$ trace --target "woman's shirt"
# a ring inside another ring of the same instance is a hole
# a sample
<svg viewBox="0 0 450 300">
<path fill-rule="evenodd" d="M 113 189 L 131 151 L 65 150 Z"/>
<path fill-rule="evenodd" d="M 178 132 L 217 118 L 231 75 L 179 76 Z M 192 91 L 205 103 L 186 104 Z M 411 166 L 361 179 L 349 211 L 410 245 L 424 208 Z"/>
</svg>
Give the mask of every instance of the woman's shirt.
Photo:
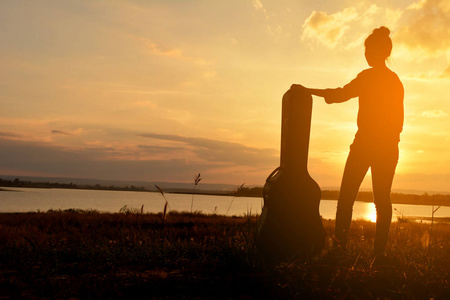
<svg viewBox="0 0 450 300">
<path fill-rule="evenodd" d="M 403 128 L 404 112 L 403 106 L 404 92 L 403 86 L 397 75 L 386 67 L 374 68 L 367 69 L 358 74 L 358 76 L 342 88 L 332 89 L 327 89 L 327 94 L 324 100 L 328 103 L 337 103 L 344 102 L 355 97 L 359 97 L 359 107 L 357 123 L 358 127 L 358 131 L 356 135 L 356 140 L 371 143 L 385 143 L 392 142 L 398 143 L 401 132 Z"/>
</svg>

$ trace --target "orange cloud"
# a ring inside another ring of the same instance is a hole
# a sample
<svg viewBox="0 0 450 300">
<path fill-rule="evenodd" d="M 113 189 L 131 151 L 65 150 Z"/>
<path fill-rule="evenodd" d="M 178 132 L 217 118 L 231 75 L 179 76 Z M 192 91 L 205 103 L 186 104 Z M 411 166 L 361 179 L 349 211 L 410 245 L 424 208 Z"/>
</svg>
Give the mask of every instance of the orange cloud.
<svg viewBox="0 0 450 300">
<path fill-rule="evenodd" d="M 263 6 L 260 0 L 252 0 L 252 4 L 255 9 L 255 10 L 259 11 L 263 13 L 266 19 L 269 19 L 269 16 L 266 10 Z"/>
<path fill-rule="evenodd" d="M 448 116 L 448 115 L 445 111 L 441 110 L 428 110 L 421 113 L 420 116 L 426 118 L 440 118 Z"/>
<path fill-rule="evenodd" d="M 181 58 L 183 57 L 182 54 L 181 50 L 178 49 L 162 50 L 159 45 L 156 44 L 145 39 L 141 38 L 146 46 L 150 49 L 152 53 L 157 55 L 168 56 L 172 57 Z"/>
<path fill-rule="evenodd" d="M 331 14 L 324 12 L 313 11 L 303 24 L 303 29 L 302 40 L 316 41 L 330 48 L 342 47 L 347 48 L 360 47 L 367 36 L 374 28 L 385 25 L 394 30 L 397 21 L 403 13 L 399 10 L 386 7 L 381 7 L 375 4 L 370 5 L 362 4 L 355 7 L 349 7 Z"/>
<path fill-rule="evenodd" d="M 64 135 L 68 136 L 73 134 L 64 131 L 58 130 L 52 130 L 51 133 L 54 134 L 60 135 Z"/>
<path fill-rule="evenodd" d="M 450 66 L 447 67 L 447 68 L 441 75 L 442 78 L 449 78 L 450 76 Z"/>
<path fill-rule="evenodd" d="M 357 11 L 353 6 L 333 14 L 328 14 L 325 12 L 319 12 L 313 11 L 311 15 L 308 17 L 303 25 L 304 29 L 302 39 L 314 39 L 323 44 L 331 48 L 336 46 L 341 40 L 343 36 L 349 27 L 349 23 L 353 21 L 358 15 Z"/>
<path fill-rule="evenodd" d="M 168 48 L 164 48 L 160 45 L 144 37 L 130 36 L 133 38 L 137 40 L 142 44 L 148 49 L 150 50 L 150 53 L 154 55 L 167 57 L 172 58 L 180 59 L 188 61 L 191 61 L 202 64 L 206 63 L 206 60 L 202 58 L 189 56 L 183 53 L 182 49 L 172 48 L 173 49 Z"/>
<path fill-rule="evenodd" d="M 412 4 L 405 10 L 399 23 L 399 29 L 396 35 L 396 40 L 405 46 L 416 55 L 414 56 L 426 58 L 439 56 L 443 54 L 450 53 L 450 5 L 448 0 L 421 0 Z"/>
</svg>

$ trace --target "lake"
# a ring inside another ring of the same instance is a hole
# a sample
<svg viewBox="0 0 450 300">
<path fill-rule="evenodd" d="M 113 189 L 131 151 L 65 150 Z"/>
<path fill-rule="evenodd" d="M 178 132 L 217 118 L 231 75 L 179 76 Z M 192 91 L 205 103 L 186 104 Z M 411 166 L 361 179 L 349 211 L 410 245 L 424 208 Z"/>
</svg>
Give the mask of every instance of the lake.
<svg viewBox="0 0 450 300">
<path fill-rule="evenodd" d="M 103 212 L 117 212 L 127 204 L 127 208 L 140 209 L 144 204 L 144 212 L 155 213 L 162 212 L 165 204 L 165 199 L 160 193 L 146 192 L 118 191 L 85 190 L 65 189 L 7 188 L 3 188 L 9 191 L 0 191 L 0 212 L 34 212 L 38 211 L 45 212 L 50 209 L 61 210 L 72 208 L 81 209 L 93 209 Z M 249 214 L 260 214 L 263 204 L 262 198 L 203 195 L 195 194 L 193 204 L 193 210 L 207 214 L 215 213 L 219 215 L 236 216 L 241 216 Z M 432 206 L 393 204 L 393 218 L 394 222 L 399 217 L 431 217 Z M 190 212 L 191 208 L 192 194 L 180 194 L 164 193 L 169 205 L 169 211 Z M 375 222 L 376 218 L 374 203 L 355 202 L 353 215 L 353 219 L 363 219 Z M 337 200 L 321 200 L 320 207 L 320 213 L 324 219 L 335 219 Z M 435 212 L 435 217 L 450 217 L 450 207 L 441 207 Z"/>
</svg>

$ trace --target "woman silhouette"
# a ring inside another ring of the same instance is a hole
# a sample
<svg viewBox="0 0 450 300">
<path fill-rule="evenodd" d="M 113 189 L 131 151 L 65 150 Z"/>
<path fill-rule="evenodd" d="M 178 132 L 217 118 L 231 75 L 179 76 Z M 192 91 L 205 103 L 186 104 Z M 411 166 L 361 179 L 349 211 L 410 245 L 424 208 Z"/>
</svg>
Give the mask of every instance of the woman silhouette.
<svg viewBox="0 0 450 300">
<path fill-rule="evenodd" d="M 345 247 L 352 217 L 353 205 L 360 186 L 370 166 L 371 169 L 373 193 L 377 214 L 376 233 L 374 245 L 375 259 L 385 256 L 384 251 L 387 243 L 392 213 L 392 208 L 390 197 L 392 183 L 399 156 L 398 144 L 403 126 L 403 106 L 404 90 L 401 82 L 397 75 L 386 66 L 385 62 L 390 55 L 392 48 L 392 42 L 389 36 L 390 32 L 385 26 L 373 30 L 365 41 L 365 57 L 370 68 L 362 71 L 356 78 L 342 88 L 330 89 L 311 89 L 295 84 L 290 88 L 294 89 L 301 88 L 316 96 L 324 97 L 325 101 L 330 104 L 343 102 L 355 97 L 359 97 L 359 108 L 357 120 L 358 129 L 350 149 L 343 175 L 337 207 L 335 235 L 339 246 Z"/>
</svg>

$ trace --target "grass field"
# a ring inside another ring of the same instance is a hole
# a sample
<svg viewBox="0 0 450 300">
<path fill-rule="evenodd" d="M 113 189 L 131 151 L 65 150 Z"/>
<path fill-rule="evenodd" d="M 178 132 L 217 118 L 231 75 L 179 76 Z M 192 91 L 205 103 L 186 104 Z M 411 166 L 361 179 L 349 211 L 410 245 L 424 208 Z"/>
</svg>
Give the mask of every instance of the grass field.
<svg viewBox="0 0 450 300">
<path fill-rule="evenodd" d="M 388 252 L 388 265 L 370 268 L 375 225 L 365 221 L 353 221 L 351 229 L 348 250 L 339 262 L 329 260 L 327 254 L 331 246 L 335 221 L 323 221 L 327 236 L 326 246 L 321 256 L 304 261 L 293 261 L 271 266 L 266 266 L 254 245 L 253 237 L 257 216 L 231 217 L 170 212 L 165 219 L 160 214 L 141 214 L 136 210 L 125 210 L 115 214 L 70 210 L 63 212 L 0 214 L 0 298 L 65 299 L 70 298 L 95 299 L 99 298 L 156 299 L 296 299 L 450 299 L 450 224 L 434 223 L 432 230 L 429 224 L 406 221 L 392 224 Z"/>
</svg>

